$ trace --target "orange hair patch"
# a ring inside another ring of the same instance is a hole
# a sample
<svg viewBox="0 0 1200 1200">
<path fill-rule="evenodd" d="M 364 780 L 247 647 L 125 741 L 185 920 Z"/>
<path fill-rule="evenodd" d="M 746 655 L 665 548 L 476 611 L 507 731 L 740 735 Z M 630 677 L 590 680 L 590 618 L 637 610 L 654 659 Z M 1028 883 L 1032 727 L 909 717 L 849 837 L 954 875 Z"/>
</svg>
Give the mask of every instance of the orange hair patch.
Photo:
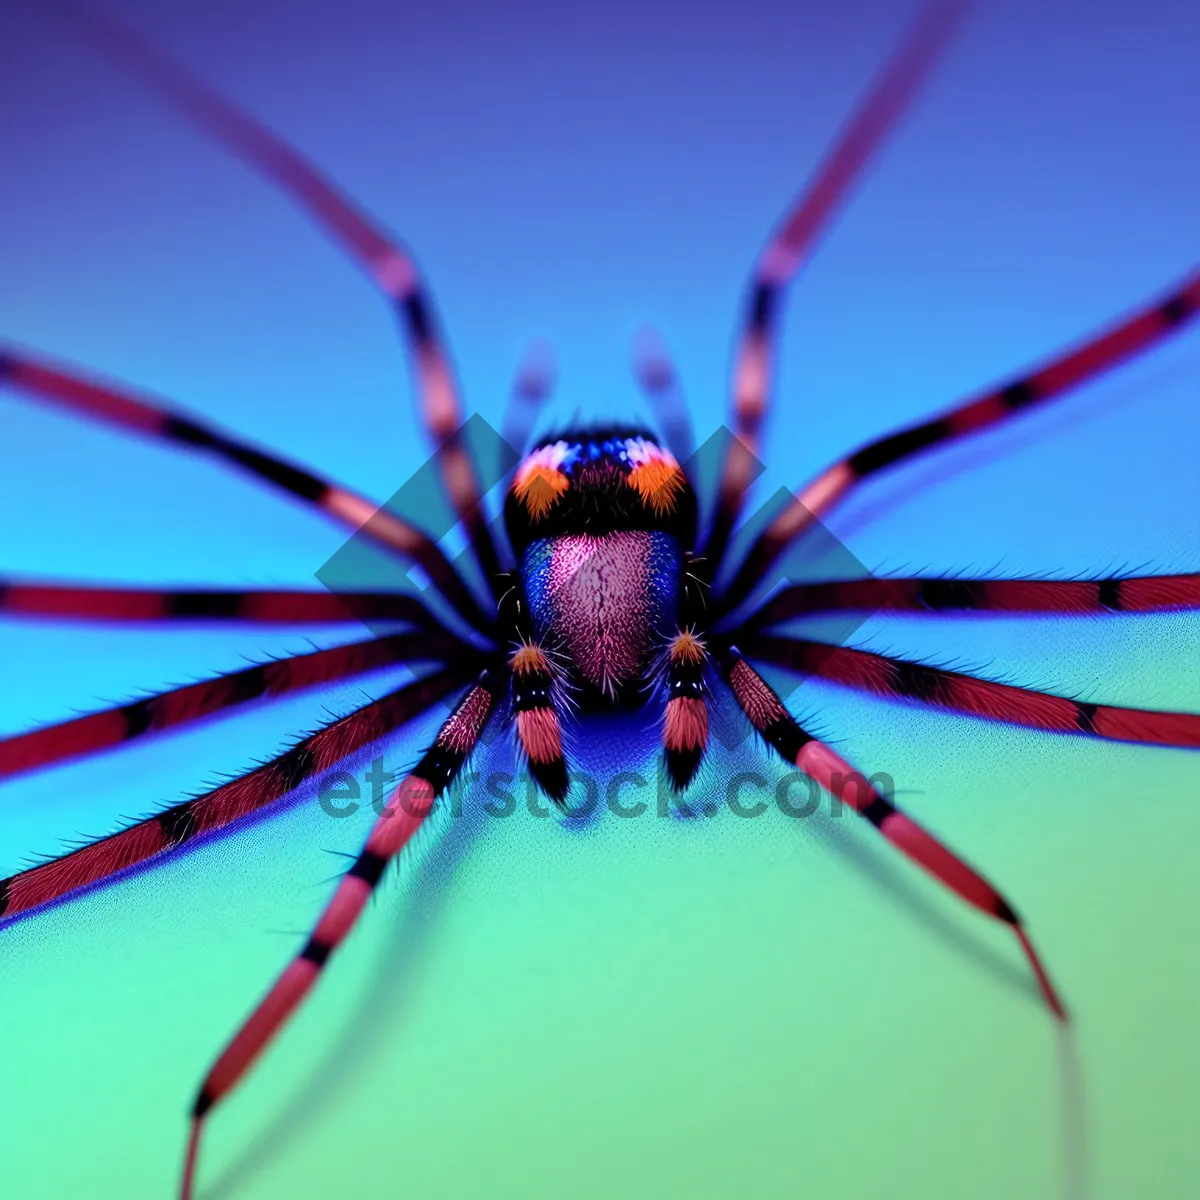
<svg viewBox="0 0 1200 1200">
<path fill-rule="evenodd" d="M 677 499 L 685 484 L 685 477 L 679 465 L 674 458 L 661 448 L 642 439 L 631 439 L 628 444 L 629 461 L 633 466 L 626 480 L 658 517 L 664 516 L 674 509 Z"/>
<path fill-rule="evenodd" d="M 544 517 L 570 485 L 569 477 L 560 469 L 567 448 L 564 442 L 559 442 L 536 450 L 526 458 L 519 468 L 513 487 L 514 494 L 525 507 L 532 519 L 536 521 Z"/>
<path fill-rule="evenodd" d="M 690 630 L 685 630 L 677 634 L 672 640 L 670 647 L 670 657 L 672 661 L 681 661 L 700 665 L 704 663 L 706 656 L 706 650 L 703 640 Z"/>
<path fill-rule="evenodd" d="M 517 674 L 550 673 L 550 664 L 545 654 L 540 647 L 532 643 L 524 643 L 510 656 L 510 669 Z"/>
</svg>

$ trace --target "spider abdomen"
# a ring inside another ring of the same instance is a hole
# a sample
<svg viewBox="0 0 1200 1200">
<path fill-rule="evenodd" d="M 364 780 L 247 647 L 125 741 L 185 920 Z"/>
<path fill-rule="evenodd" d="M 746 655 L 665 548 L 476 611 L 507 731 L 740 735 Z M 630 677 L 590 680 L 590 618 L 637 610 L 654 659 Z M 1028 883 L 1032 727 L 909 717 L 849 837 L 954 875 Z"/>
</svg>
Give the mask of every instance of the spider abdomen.
<svg viewBox="0 0 1200 1200">
<path fill-rule="evenodd" d="M 654 651 L 674 630 L 682 553 L 678 540 L 667 532 L 648 530 L 626 530 L 599 535 L 575 534 L 534 540 L 525 551 L 522 564 L 527 598 L 536 636 L 581 683 L 612 698 L 645 675 Z"/>
</svg>

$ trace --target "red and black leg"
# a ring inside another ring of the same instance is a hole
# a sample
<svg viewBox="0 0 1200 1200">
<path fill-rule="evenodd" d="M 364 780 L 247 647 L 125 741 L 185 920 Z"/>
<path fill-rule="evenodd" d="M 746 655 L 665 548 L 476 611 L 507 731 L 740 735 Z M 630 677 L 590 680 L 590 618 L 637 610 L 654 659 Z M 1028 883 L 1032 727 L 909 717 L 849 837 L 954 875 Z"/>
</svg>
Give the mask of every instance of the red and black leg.
<svg viewBox="0 0 1200 1200">
<path fill-rule="evenodd" d="M 805 615 L 832 612 L 956 613 L 1057 614 L 1073 615 L 1159 612 L 1200 607 L 1200 573 L 1063 580 L 1016 578 L 997 579 L 920 577 L 885 577 L 795 584 L 781 590 L 745 619 L 735 635 L 744 640 L 745 631 L 765 629 Z"/>
<path fill-rule="evenodd" d="M 0 780 L 129 743 L 150 734 L 183 727 L 250 702 L 283 695 L 358 676 L 392 665 L 428 662 L 472 662 L 480 653 L 449 634 L 430 631 L 394 635 L 338 646 L 257 665 L 0 740 Z"/>
<path fill-rule="evenodd" d="M 192 1112 L 192 1124 L 182 1179 L 182 1197 L 191 1197 L 202 1130 L 211 1110 L 234 1088 L 316 982 L 325 965 L 353 927 L 388 866 L 424 822 L 439 795 L 452 783 L 478 742 L 503 690 L 505 671 L 485 672 L 460 702 L 416 767 L 400 784 L 374 826 L 363 849 L 338 886 L 307 941 L 213 1065 L 200 1088 Z"/>
<path fill-rule="evenodd" d="M 285 589 L 230 590 L 226 589 L 173 589 L 109 586 L 0 576 L 0 616 L 81 621 L 147 623 L 214 622 L 277 625 L 334 625 L 372 621 L 401 623 L 439 631 L 443 628 L 425 605 L 415 596 L 392 592 L 338 592 Z"/>
<path fill-rule="evenodd" d="M 904 659 L 803 639 L 749 634 L 741 643 L 747 657 L 891 699 L 907 700 L 981 718 L 1061 733 L 1084 735 L 1109 740 L 1183 747 L 1200 747 L 1200 714 L 1139 709 L 1087 702 L 1009 685 Z"/>
<path fill-rule="evenodd" d="M 677 630 L 667 649 L 667 698 L 664 711 L 662 736 L 665 766 L 675 792 L 683 791 L 692 781 L 699 769 L 707 749 L 709 733 L 709 704 L 707 674 L 709 655 L 703 639 L 690 627 Z"/>
<path fill-rule="evenodd" d="M 186 451 L 209 455 L 282 490 L 334 520 L 369 537 L 420 566 L 449 604 L 470 624 L 486 632 L 493 625 L 435 542 L 420 529 L 353 491 L 213 427 L 138 395 L 125 386 L 99 381 L 26 353 L 0 347 L 0 385 L 119 427 L 166 442 Z"/>
<path fill-rule="evenodd" d="M 295 148 L 121 25 L 101 15 L 69 6 L 73 22 L 115 58 L 132 69 L 195 124 L 266 177 L 303 210 L 369 274 L 391 304 L 402 326 L 414 371 L 422 420 L 436 451 L 445 490 L 468 533 L 471 546 L 490 587 L 501 569 L 482 506 L 479 477 L 461 434 L 463 415 L 451 362 L 440 331 L 431 296 L 407 248 L 384 231 Z"/>
<path fill-rule="evenodd" d="M 881 794 L 855 768 L 824 743 L 812 737 L 790 715 L 780 699 L 735 647 L 722 655 L 722 669 L 739 706 L 760 735 L 787 762 L 795 766 L 872 824 L 894 847 L 969 904 L 1013 929 L 1030 963 L 1045 1000 L 1056 1017 L 1066 1019 L 1066 1011 L 1014 908 L 992 884 Z"/>
<path fill-rule="evenodd" d="M 683 791 L 695 778 L 708 747 L 709 731 L 709 684 L 710 656 L 703 634 L 708 588 L 704 562 L 688 554 L 685 559 L 679 582 L 679 600 L 676 629 L 667 646 L 664 663 L 666 691 L 662 733 L 664 765 L 675 792 Z"/>
<path fill-rule="evenodd" d="M 433 704 L 462 687 L 477 668 L 455 665 L 427 675 L 331 723 L 260 766 L 204 794 L 161 811 L 108 836 L 0 880 L 0 920 L 4 921 L 112 880 L 127 871 L 259 813 L 310 780 L 427 711 Z"/>
<path fill-rule="evenodd" d="M 963 5 L 955 0 L 930 3 L 906 40 L 885 67 L 835 143 L 810 184 L 785 215 L 755 264 L 734 365 L 732 388 L 734 436 L 726 453 L 713 525 L 704 553 L 715 565 L 723 558 L 757 467 L 761 430 L 771 390 L 777 323 L 784 292 L 812 250 L 829 221 L 912 101 L 937 59 Z"/>
<path fill-rule="evenodd" d="M 1051 402 L 1183 330 L 1200 312 L 1200 273 L 1193 273 L 1165 295 L 1069 352 L 932 418 L 870 442 L 832 466 L 795 495 L 753 544 L 718 603 L 718 615 L 729 614 L 745 601 L 787 547 L 863 482 L 901 462 L 997 426 Z"/>
<path fill-rule="evenodd" d="M 541 790 L 560 807 L 564 805 L 569 786 L 569 776 L 564 753 L 562 733 L 555 697 L 557 686 L 555 667 L 545 650 L 535 642 L 527 641 L 520 644 L 509 656 L 512 701 L 515 718 L 517 740 L 526 759 L 530 773 Z"/>
<path fill-rule="evenodd" d="M 535 637 L 519 573 L 515 571 L 506 576 L 500 611 L 508 649 L 508 666 L 517 740 L 534 780 L 542 791 L 561 808 L 564 804 L 569 787 L 569 774 L 565 758 L 559 713 L 563 686 L 559 672 L 551 657 Z"/>
</svg>

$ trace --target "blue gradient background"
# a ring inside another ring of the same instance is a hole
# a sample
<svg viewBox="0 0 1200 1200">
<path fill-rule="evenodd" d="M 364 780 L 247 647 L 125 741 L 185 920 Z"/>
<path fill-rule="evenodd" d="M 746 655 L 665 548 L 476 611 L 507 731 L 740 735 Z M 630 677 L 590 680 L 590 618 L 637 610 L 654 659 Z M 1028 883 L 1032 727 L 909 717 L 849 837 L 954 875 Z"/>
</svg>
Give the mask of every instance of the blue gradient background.
<svg viewBox="0 0 1200 1200">
<path fill-rule="evenodd" d="M 892 775 L 910 808 L 1003 885 L 1029 919 L 1078 1017 L 1074 1042 L 1056 1036 L 1009 941 L 844 821 L 600 821 L 576 831 L 546 820 L 462 821 L 385 892 L 318 995 L 209 1132 L 202 1195 L 316 1196 L 351 1187 L 401 1195 L 982 1196 L 1194 1196 L 1200 1175 L 1191 1117 L 1197 1100 L 1196 758 L 1188 752 L 1095 744 L 890 706 L 810 682 L 795 698 L 859 762 Z M 470 406 L 495 425 L 524 342 L 549 336 L 563 365 L 556 417 L 638 412 L 626 360 L 637 323 L 654 320 L 673 348 L 702 433 L 723 419 L 731 335 L 749 263 L 909 17 L 905 5 L 234 4 L 105 4 L 298 143 L 414 247 L 436 290 Z M 852 446 L 1023 366 L 1160 291 L 1196 261 L 1200 12 L 1186 4 L 1028 3 L 984 5 L 790 297 L 765 486 L 795 485 Z M 391 316 L 361 276 L 270 189 L 29 3 L 0 8 L 0 334 L 152 390 L 380 498 L 425 460 Z M 0 959 L 0 1187 L 10 1196 L 168 1195 L 183 1144 L 183 1113 L 204 1066 L 297 941 L 365 821 L 331 822 L 305 794 L 280 817 L 5 931 Z M 1194 334 L 994 437 L 891 474 L 838 514 L 832 528 L 872 570 L 1197 570 L 1199 347 Z M 0 571 L 161 583 L 306 584 L 344 534 L 216 467 L 4 398 L 0 403 Z M 1200 626 L 1189 616 L 1070 621 L 871 621 L 859 643 L 977 665 L 1018 682 L 1151 707 L 1200 709 Z M 294 732 L 379 692 L 401 672 L 8 785 L 0 809 L 0 872 L 243 767 Z M 307 632 L 119 630 L 0 622 L 0 730 L 9 731 L 306 644 Z M 601 723 L 578 743 L 581 766 L 650 765 L 653 736 Z M 392 766 L 410 760 L 433 728 L 426 720 L 387 749 Z"/>
</svg>

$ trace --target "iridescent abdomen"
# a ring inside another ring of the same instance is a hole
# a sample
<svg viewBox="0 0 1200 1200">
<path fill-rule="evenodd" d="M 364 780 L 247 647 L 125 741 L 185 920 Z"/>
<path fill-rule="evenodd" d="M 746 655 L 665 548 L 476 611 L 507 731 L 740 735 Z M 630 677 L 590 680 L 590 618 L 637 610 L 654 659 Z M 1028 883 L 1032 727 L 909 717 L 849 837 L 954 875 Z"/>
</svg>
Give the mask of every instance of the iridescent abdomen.
<svg viewBox="0 0 1200 1200">
<path fill-rule="evenodd" d="M 654 653 L 674 629 L 682 552 L 675 537 L 660 531 L 613 531 L 602 535 L 574 534 L 534 540 L 525 551 L 522 565 L 528 601 L 538 641 L 576 672 L 581 680 L 615 700 L 624 687 L 643 676 Z"/>
</svg>

